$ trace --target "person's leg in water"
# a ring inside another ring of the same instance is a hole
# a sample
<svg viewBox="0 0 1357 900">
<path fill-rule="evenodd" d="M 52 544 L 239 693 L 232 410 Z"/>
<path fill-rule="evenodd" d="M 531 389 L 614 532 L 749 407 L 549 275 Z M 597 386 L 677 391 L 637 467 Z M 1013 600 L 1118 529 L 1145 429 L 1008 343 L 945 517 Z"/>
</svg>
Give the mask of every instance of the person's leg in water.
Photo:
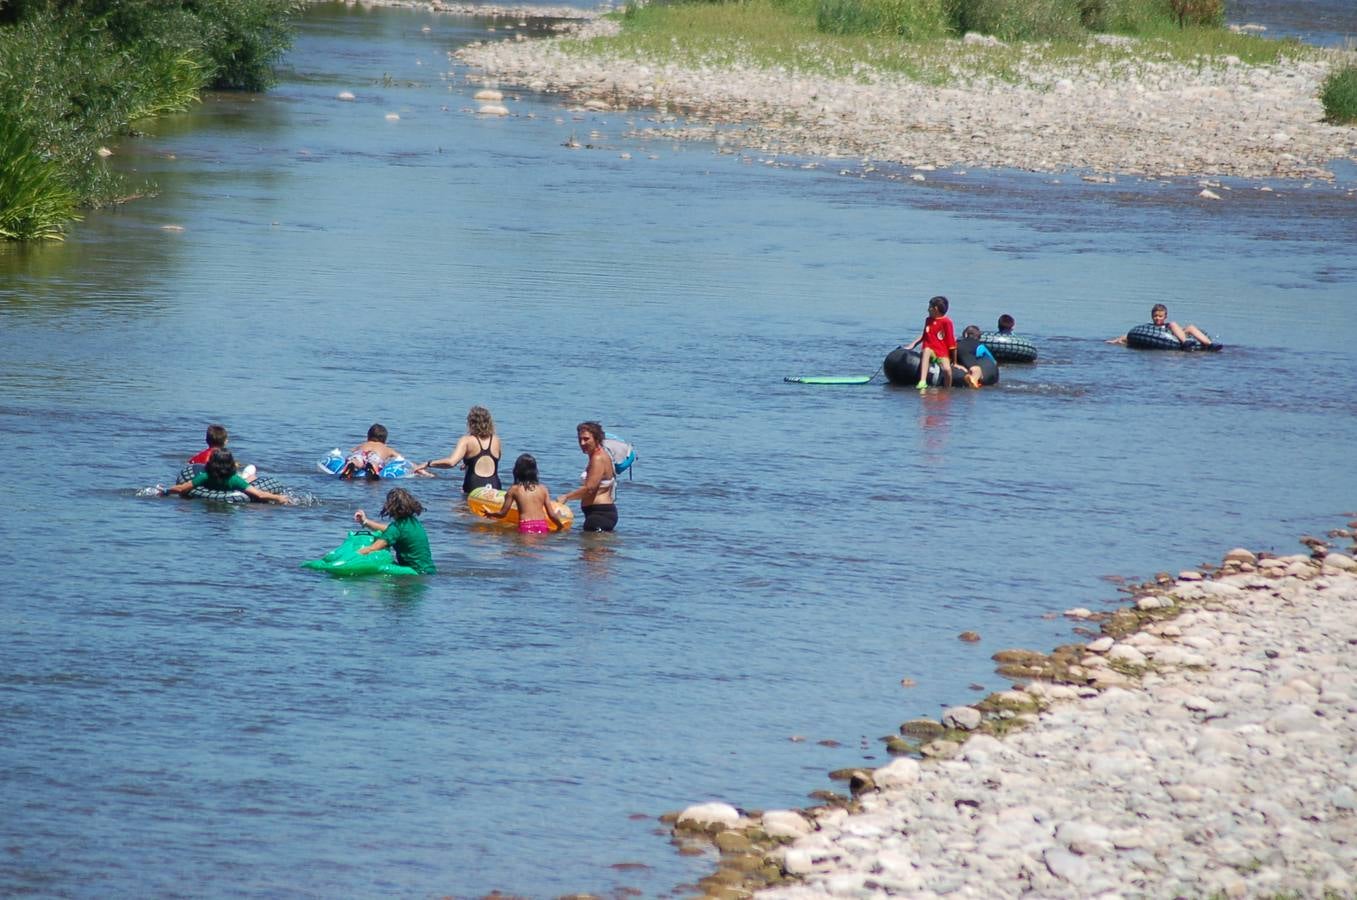
<svg viewBox="0 0 1357 900">
<path fill-rule="evenodd" d="M 915 387 L 919 390 L 925 390 L 929 386 L 927 380 L 928 372 L 932 361 L 935 357 L 931 348 L 924 346 L 921 351 L 920 357 L 921 361 L 920 366 L 919 379 Z"/>
</svg>

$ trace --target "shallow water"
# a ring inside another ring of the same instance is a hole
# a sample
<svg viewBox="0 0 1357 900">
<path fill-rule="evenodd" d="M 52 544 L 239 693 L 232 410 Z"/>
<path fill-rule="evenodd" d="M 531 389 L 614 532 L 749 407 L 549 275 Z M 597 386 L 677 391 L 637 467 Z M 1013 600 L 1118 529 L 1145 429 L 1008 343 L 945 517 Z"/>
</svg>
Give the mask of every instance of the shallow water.
<svg viewBox="0 0 1357 900">
<path fill-rule="evenodd" d="M 1350 49 L 1357 45 L 1357 6 L 1347 0 L 1231 0 L 1226 5 L 1227 21 L 1237 24 L 1255 23 L 1265 26 L 1266 31 L 1262 33 L 1271 38 L 1293 37 L 1311 44 Z"/>
<path fill-rule="evenodd" d="M 40 895 L 475 895 L 497 888 L 537 897 L 572 891 L 666 893 L 710 864 L 674 854 L 653 816 L 711 797 L 755 807 L 802 805 L 829 769 L 885 759 L 877 739 L 908 719 L 1004 686 L 988 656 L 1009 646 L 1047 648 L 1072 638 L 1070 623 L 1047 614 L 1118 601 L 1113 578 L 1191 566 L 1237 544 L 1292 552 L 1297 533 L 1331 528 L 1353 501 L 1357 207 L 1347 186 L 1237 185 L 1223 204 L 1194 201 L 1195 186 L 942 173 L 923 186 L 815 169 L 626 136 L 645 114 L 571 114 L 550 97 L 519 96 L 510 120 L 472 117 L 471 87 L 444 54 L 488 23 L 391 10 L 311 9 L 284 82 L 267 97 L 219 96 L 118 149 L 117 160 L 159 183 L 159 196 L 91 215 L 62 246 L 0 249 L 0 416 L 11 459 L 42 470 L 4 494 L 23 547 L 0 577 L 0 797 L 0 887 Z M 507 460 L 529 450 L 557 493 L 578 477 L 574 423 L 596 417 L 637 443 L 641 460 L 621 491 L 619 533 L 528 540 L 476 524 L 462 512 L 457 478 L 406 482 L 423 501 L 440 575 L 413 582 L 327 580 L 296 566 L 338 544 L 356 506 L 376 513 L 387 485 L 340 483 L 315 472 L 315 459 L 381 420 L 412 458 L 447 453 L 472 402 L 494 410 Z M 978 392 L 785 385 L 784 374 L 869 374 L 898 341 L 914 337 L 933 293 L 948 294 L 958 326 L 1010 312 L 1042 348 L 1038 366 L 1005 368 L 1001 385 Z M 226 507 L 137 496 L 138 488 L 171 478 L 211 420 L 227 423 L 237 455 L 314 501 L 298 509 Z M 1141 353 L 1103 344 L 1162 301 L 1230 346 L 1220 355 Z"/>
</svg>

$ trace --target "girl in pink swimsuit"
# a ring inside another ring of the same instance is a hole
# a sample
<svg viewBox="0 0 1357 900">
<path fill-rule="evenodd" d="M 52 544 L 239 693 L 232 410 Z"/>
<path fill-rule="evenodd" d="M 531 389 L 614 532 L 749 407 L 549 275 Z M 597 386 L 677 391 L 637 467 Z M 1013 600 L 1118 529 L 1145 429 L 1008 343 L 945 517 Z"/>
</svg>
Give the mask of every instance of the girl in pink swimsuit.
<svg viewBox="0 0 1357 900">
<path fill-rule="evenodd" d="M 544 534 L 550 531 L 550 522 L 559 528 L 564 526 L 553 507 L 549 490 L 539 480 L 537 463 L 533 455 L 524 453 L 518 457 L 513 468 L 514 483 L 507 492 L 501 508 L 489 516 L 501 519 L 516 505 L 519 513 L 518 532 L 524 534 Z"/>
</svg>

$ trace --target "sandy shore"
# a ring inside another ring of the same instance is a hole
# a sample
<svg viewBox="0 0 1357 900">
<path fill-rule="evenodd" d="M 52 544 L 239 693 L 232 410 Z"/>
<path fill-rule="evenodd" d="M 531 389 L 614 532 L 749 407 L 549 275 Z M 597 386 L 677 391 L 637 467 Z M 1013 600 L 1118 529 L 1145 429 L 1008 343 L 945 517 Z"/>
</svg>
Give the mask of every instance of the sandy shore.
<svg viewBox="0 0 1357 900">
<path fill-rule="evenodd" d="M 484 83 L 560 93 L 599 110 L 642 106 L 661 111 L 648 131 L 673 137 L 712 138 L 711 124 L 723 124 L 723 138 L 734 145 L 766 152 L 921 167 L 1011 168 L 1045 172 L 1072 171 L 1164 177 L 1190 176 L 1304 179 L 1330 179 L 1333 159 L 1357 160 L 1357 128 L 1325 125 L 1317 95 L 1321 81 L 1334 64 L 1357 55 L 1329 52 L 1321 59 L 1254 67 L 1230 58 L 1202 68 L 1151 61 L 1052 66 L 1033 57 L 1017 83 L 979 77 L 958 86 L 939 88 L 863 66 L 853 81 L 738 65 L 689 68 L 642 59 L 571 54 L 566 44 L 616 29 L 611 21 L 591 20 L 552 40 L 494 39 L 460 49 L 455 56 L 484 73 Z M 958 53 L 985 52 L 972 42 L 958 42 Z M 684 114 L 688 124 L 679 125 L 664 112 Z"/>
<path fill-rule="evenodd" d="M 705 832 L 722 848 L 722 868 L 703 885 L 711 896 L 735 897 L 771 883 L 765 896 L 787 898 L 895 895 L 913 897 L 1357 897 L 1357 561 L 1316 544 L 1315 554 L 1262 559 L 1243 549 L 1232 550 L 1215 573 L 1188 572 L 1137 595 L 1134 606 L 1105 620 L 1103 637 L 1053 654 L 999 654 L 1014 676 L 1029 666 L 1047 676 L 973 706 L 948 709 L 939 723 L 907 722 L 902 731 L 933 735 L 919 759 L 904 755 L 878 770 L 854 772 L 855 807 L 773 811 L 744 816 L 722 802 L 694 807 L 679 816 L 678 834 Z"/>
</svg>

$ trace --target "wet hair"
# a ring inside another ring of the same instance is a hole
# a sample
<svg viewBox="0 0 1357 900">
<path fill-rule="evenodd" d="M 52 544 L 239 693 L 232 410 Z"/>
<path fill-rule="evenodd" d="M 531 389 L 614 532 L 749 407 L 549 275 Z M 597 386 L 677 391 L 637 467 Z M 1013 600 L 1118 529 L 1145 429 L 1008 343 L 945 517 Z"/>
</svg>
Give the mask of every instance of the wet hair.
<svg viewBox="0 0 1357 900">
<path fill-rule="evenodd" d="M 949 300 L 944 296 L 938 295 L 930 299 L 929 304 L 929 310 L 931 311 L 935 308 L 939 308 L 940 314 L 945 315 L 949 308 Z"/>
<path fill-rule="evenodd" d="M 209 425 L 206 430 L 205 439 L 206 444 L 210 447 L 217 448 L 224 448 L 228 440 L 228 433 L 226 428 L 222 425 L 213 423 Z"/>
<path fill-rule="evenodd" d="M 205 471 L 211 481 L 218 483 L 223 483 L 236 473 L 236 465 L 233 454 L 229 449 L 218 448 L 213 450 L 205 466 Z"/>
<path fill-rule="evenodd" d="M 1162 311 L 1167 316 L 1168 311 L 1166 305 L 1161 303 L 1158 303 L 1153 306 L 1151 310 L 1151 319 L 1157 313 Z"/>
<path fill-rule="evenodd" d="M 577 425 L 577 435 L 588 432 L 594 436 L 597 446 L 602 447 L 605 438 L 605 434 L 602 425 L 595 421 L 586 421 Z"/>
<path fill-rule="evenodd" d="M 381 511 L 381 515 L 394 519 L 402 519 L 414 517 L 422 513 L 424 508 L 416 498 L 407 490 L 403 488 L 394 488 L 388 492 L 386 499 Z"/>
<path fill-rule="evenodd" d="M 488 438 L 494 435 L 495 428 L 493 419 L 489 410 L 483 406 L 475 405 L 469 409 L 466 419 L 467 429 L 469 433 L 478 438 Z"/>
<path fill-rule="evenodd" d="M 537 462 L 534 456 L 524 452 L 516 460 L 513 467 L 513 477 L 516 484 L 535 485 L 539 483 L 539 475 Z"/>
<path fill-rule="evenodd" d="M 367 439 L 381 443 L 386 443 L 388 436 L 388 431 L 386 427 L 380 424 L 374 424 L 367 430 Z"/>
<path fill-rule="evenodd" d="M 998 330 L 1001 332 L 1009 332 L 1015 327 L 1015 319 L 1010 315 L 1005 313 L 999 316 L 998 323 Z"/>
<path fill-rule="evenodd" d="M 980 339 L 982 333 L 980 329 L 977 325 L 972 324 L 965 327 L 962 332 L 962 337 L 970 339 Z"/>
</svg>

